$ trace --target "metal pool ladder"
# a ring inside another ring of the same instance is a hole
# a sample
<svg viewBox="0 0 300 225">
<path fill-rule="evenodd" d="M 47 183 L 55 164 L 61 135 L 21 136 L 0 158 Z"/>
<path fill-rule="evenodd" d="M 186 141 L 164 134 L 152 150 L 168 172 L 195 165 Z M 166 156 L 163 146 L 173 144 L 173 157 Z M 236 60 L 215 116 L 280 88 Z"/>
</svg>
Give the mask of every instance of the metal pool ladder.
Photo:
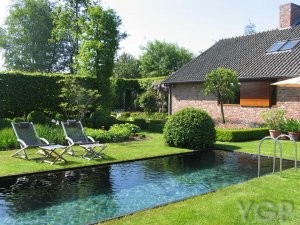
<svg viewBox="0 0 300 225">
<path fill-rule="evenodd" d="M 261 147 L 262 143 L 266 140 L 274 140 L 274 144 L 273 151 L 274 149 L 273 162 L 273 173 L 275 172 L 276 158 L 276 149 L 277 145 L 279 145 L 280 153 L 280 172 L 282 172 L 282 145 L 280 141 L 280 139 L 288 137 L 294 144 L 295 154 L 295 170 L 297 170 L 297 144 L 295 140 L 290 136 L 285 134 L 281 134 L 276 138 L 274 138 L 270 136 L 265 137 L 260 141 L 258 149 L 258 177 L 260 176 L 261 162 Z"/>
</svg>

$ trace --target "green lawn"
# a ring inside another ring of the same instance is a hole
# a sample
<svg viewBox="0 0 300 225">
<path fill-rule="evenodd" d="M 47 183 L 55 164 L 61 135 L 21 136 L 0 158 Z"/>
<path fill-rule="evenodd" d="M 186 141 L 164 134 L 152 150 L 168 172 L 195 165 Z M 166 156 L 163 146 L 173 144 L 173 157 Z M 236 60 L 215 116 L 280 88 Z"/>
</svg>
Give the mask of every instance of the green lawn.
<svg viewBox="0 0 300 225">
<path fill-rule="evenodd" d="M 35 149 L 31 149 L 28 151 L 29 155 L 29 160 L 26 160 L 14 157 L 9 157 L 17 150 L 11 151 L 0 151 L 0 157 L 1 161 L 0 168 L 0 176 L 14 175 L 21 174 L 44 171 L 59 169 L 72 168 L 76 167 L 85 166 L 108 163 L 112 163 L 130 160 L 160 156 L 173 154 L 190 152 L 190 150 L 185 149 L 175 148 L 169 147 L 164 144 L 163 138 L 161 134 L 149 133 L 145 133 L 148 139 L 141 141 L 135 141 L 123 143 L 110 143 L 103 153 L 105 153 L 105 159 L 96 159 L 88 161 L 88 160 L 77 157 L 73 157 L 66 154 L 65 157 L 68 161 L 68 163 L 59 162 L 56 164 L 52 165 L 45 163 L 40 163 L 41 156 L 35 153 L 38 151 Z M 77 155 L 83 152 L 77 147 Z"/>
<path fill-rule="evenodd" d="M 220 149 L 232 151 L 244 152 L 252 154 L 257 154 L 258 152 L 259 141 L 251 141 L 247 142 L 217 142 L 215 146 L 216 146 L 217 149 Z M 285 140 L 283 140 L 282 142 L 281 140 L 282 146 L 283 158 L 295 160 L 295 147 L 293 142 Z M 268 141 L 263 142 L 261 146 L 261 154 L 267 156 L 273 156 L 274 149 L 274 145 L 272 141 L 270 140 L 266 140 Z M 297 147 L 299 154 L 298 161 L 300 158 L 300 142 L 297 142 Z M 279 147 L 277 144 L 276 151 L 276 156 L 279 157 Z"/>
</svg>

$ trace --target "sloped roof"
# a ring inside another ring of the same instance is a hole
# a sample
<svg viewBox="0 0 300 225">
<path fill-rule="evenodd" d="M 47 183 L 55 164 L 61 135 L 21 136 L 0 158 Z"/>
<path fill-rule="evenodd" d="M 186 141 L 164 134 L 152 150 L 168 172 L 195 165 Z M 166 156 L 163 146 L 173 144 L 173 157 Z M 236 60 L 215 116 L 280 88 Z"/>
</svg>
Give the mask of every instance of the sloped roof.
<svg viewBox="0 0 300 225">
<path fill-rule="evenodd" d="M 224 67 L 232 69 L 237 72 L 239 79 L 254 79 L 294 77 L 300 76 L 300 43 L 292 51 L 288 51 L 275 53 L 266 53 L 266 50 L 272 46 L 276 41 L 280 41 L 298 38 L 300 38 L 300 25 L 295 27 L 281 30 L 277 29 L 250 35 L 220 40 L 215 44 L 196 58 L 185 65 L 174 73 L 163 82 L 167 84 L 172 83 L 201 82 L 205 80 L 205 77 L 210 71 L 219 67 Z"/>
</svg>

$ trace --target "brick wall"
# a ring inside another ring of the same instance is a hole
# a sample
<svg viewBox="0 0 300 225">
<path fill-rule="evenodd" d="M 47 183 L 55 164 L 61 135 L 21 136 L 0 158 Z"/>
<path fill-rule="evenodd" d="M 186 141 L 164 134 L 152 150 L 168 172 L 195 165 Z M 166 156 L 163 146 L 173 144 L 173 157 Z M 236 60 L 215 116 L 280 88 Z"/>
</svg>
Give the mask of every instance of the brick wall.
<svg viewBox="0 0 300 225">
<path fill-rule="evenodd" d="M 288 3 L 280 6 L 280 28 L 288 28 L 294 25 L 294 23 L 298 21 L 300 18 L 300 6 L 297 5 L 292 3 Z"/>
<path fill-rule="evenodd" d="M 203 93 L 203 88 L 202 84 L 196 83 L 190 83 L 188 84 L 176 84 L 172 85 L 171 89 L 172 93 L 172 100 L 171 109 L 173 113 L 179 110 L 187 107 L 191 107 L 200 108 L 206 111 L 215 119 L 221 118 L 220 108 L 215 97 L 212 95 L 205 96 Z M 300 88 L 284 88 L 278 87 L 277 98 L 277 106 L 286 110 L 288 117 L 300 118 Z M 224 111 L 226 119 L 236 120 L 240 120 L 246 122 L 261 122 L 260 116 L 260 112 L 266 109 L 266 107 L 242 107 L 239 105 L 224 105 Z"/>
</svg>

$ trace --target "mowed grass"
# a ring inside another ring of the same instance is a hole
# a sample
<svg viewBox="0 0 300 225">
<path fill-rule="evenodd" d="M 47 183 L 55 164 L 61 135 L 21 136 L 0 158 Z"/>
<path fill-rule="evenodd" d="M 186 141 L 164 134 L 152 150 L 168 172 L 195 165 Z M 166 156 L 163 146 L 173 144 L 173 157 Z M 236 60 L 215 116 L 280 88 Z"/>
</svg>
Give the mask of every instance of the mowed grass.
<svg viewBox="0 0 300 225">
<path fill-rule="evenodd" d="M 260 141 L 250 141 L 248 142 L 216 142 L 215 146 L 217 150 L 218 149 L 226 150 L 231 151 L 244 152 L 252 154 L 258 154 L 258 149 Z M 294 142 L 287 140 L 282 140 L 280 141 L 282 148 L 282 152 L 283 158 L 288 159 L 294 160 L 295 158 L 295 146 Z M 268 140 L 267 140 L 262 143 L 261 148 L 261 155 L 268 156 L 273 156 L 274 154 L 274 141 Z M 276 157 L 280 157 L 280 147 L 277 143 L 276 150 Z M 297 148 L 300 154 L 300 142 L 296 142 Z M 300 156 L 298 156 L 298 161 L 300 158 Z"/>
<path fill-rule="evenodd" d="M 77 157 L 73 157 L 67 154 L 64 155 L 68 163 L 58 162 L 57 164 L 51 165 L 47 163 L 40 163 L 42 155 L 37 154 L 37 149 L 32 149 L 26 150 L 29 156 L 29 160 L 9 156 L 17 150 L 5 151 L 0 151 L 0 157 L 1 161 L 0 166 L 0 176 L 16 175 L 21 174 L 31 173 L 54 170 L 78 167 L 104 164 L 109 163 L 113 163 L 131 160 L 161 156 L 174 154 L 191 152 L 191 150 L 170 147 L 165 144 L 161 134 L 151 133 L 145 133 L 148 139 L 141 141 L 134 141 L 119 143 L 113 143 L 107 144 L 108 147 L 103 151 L 104 155 L 104 159 L 94 159 L 89 161 L 78 156 L 85 152 L 78 147 L 75 149 Z"/>
</svg>

